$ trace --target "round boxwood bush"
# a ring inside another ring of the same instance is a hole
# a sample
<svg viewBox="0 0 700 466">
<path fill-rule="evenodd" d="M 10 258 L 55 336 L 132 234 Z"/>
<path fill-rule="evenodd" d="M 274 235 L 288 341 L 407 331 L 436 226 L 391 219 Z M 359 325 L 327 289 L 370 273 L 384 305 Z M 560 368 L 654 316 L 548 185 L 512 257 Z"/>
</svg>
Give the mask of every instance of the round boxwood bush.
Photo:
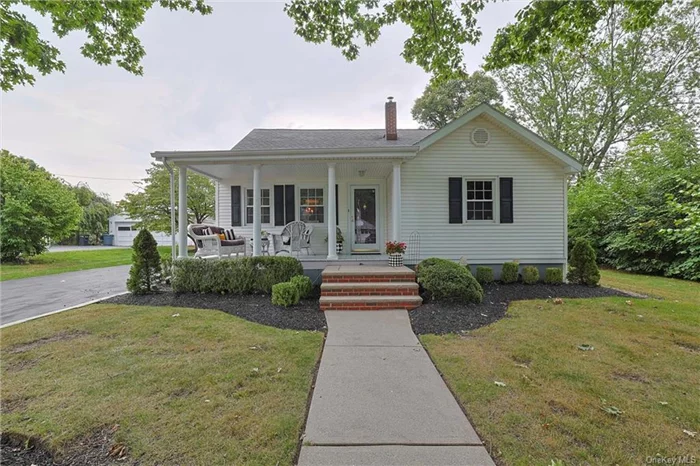
<svg viewBox="0 0 700 466">
<path fill-rule="evenodd" d="M 508 284 L 509 283 L 513 283 L 517 282 L 518 278 L 518 268 L 519 266 L 517 262 L 507 262 L 503 264 L 501 274 L 501 282 Z"/>
<path fill-rule="evenodd" d="M 546 268 L 544 282 L 548 284 L 553 284 L 555 285 L 563 283 L 563 269 L 556 267 L 552 267 L 550 268 Z"/>
<path fill-rule="evenodd" d="M 600 279 L 600 273 L 596 261 L 596 255 L 594 250 L 588 241 L 584 239 L 578 239 L 572 249 L 569 264 L 569 271 L 567 277 L 569 281 L 573 283 L 584 284 L 590 286 L 596 286 Z"/>
<path fill-rule="evenodd" d="M 472 275 L 467 268 L 451 261 L 443 259 L 431 258 L 421 262 L 417 267 L 419 284 L 428 292 L 433 300 L 458 301 L 464 302 L 479 303 L 483 301 L 483 289 Z"/>
<path fill-rule="evenodd" d="M 312 293 L 313 286 L 312 282 L 310 278 L 304 275 L 298 275 L 291 278 L 290 282 L 296 286 L 299 291 L 300 298 L 304 299 L 308 297 Z"/>
<path fill-rule="evenodd" d="M 282 282 L 284 283 L 279 283 L 272 286 L 272 304 L 287 307 L 295 305 L 299 303 L 300 299 L 299 289 L 294 283 L 288 282 Z"/>
<path fill-rule="evenodd" d="M 493 269 L 491 267 L 481 266 L 477 266 L 476 271 L 476 278 L 479 283 L 483 285 L 493 283 L 494 279 Z"/>
<path fill-rule="evenodd" d="M 523 268 L 523 283 L 530 285 L 535 284 L 539 281 L 539 271 L 537 267 L 533 266 L 527 266 Z"/>
</svg>

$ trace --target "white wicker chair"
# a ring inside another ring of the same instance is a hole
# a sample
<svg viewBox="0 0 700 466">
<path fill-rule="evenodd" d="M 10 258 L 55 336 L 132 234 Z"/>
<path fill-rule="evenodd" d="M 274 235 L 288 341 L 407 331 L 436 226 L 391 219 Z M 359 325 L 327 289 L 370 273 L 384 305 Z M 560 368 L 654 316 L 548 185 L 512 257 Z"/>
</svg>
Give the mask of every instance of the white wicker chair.
<svg viewBox="0 0 700 466">
<path fill-rule="evenodd" d="M 246 255 L 246 239 L 241 236 L 237 236 L 235 240 L 222 240 L 219 235 L 224 232 L 224 228 L 205 224 L 194 224 L 188 226 L 188 234 L 194 241 L 197 249 L 195 255 L 196 258 L 210 257 L 213 256 L 219 257 L 226 256 L 231 257 L 234 253 L 237 257 L 240 254 Z M 203 235 L 204 228 L 210 228 L 212 235 Z"/>
<path fill-rule="evenodd" d="M 302 249 L 306 251 L 307 255 L 313 254 L 311 248 L 311 239 L 314 227 L 301 221 L 295 221 L 287 224 L 283 229 L 281 233 L 272 235 L 275 254 L 285 252 L 291 255 L 301 254 Z"/>
</svg>

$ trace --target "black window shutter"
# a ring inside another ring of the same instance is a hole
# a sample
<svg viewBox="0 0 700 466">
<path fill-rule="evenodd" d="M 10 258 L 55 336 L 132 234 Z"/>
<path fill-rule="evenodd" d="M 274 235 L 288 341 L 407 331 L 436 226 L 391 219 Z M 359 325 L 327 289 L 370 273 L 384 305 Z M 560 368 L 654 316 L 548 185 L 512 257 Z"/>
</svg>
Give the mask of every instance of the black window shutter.
<svg viewBox="0 0 700 466">
<path fill-rule="evenodd" d="M 232 226 L 242 226 L 242 207 L 241 186 L 231 186 L 231 221 Z"/>
<path fill-rule="evenodd" d="M 335 186 L 335 198 L 336 222 L 336 226 L 340 225 L 339 224 L 339 202 L 338 193 L 339 191 L 337 183 Z"/>
<path fill-rule="evenodd" d="M 455 178 L 449 177 L 449 223 L 463 223 L 462 190 L 462 186 L 463 182 L 462 178 Z"/>
<path fill-rule="evenodd" d="M 275 226 L 281 226 L 285 225 L 285 215 L 284 192 L 284 185 L 274 185 L 274 222 Z"/>
<path fill-rule="evenodd" d="M 285 220 L 285 224 L 291 222 L 295 220 L 295 185 L 284 185 L 284 204 Z"/>
<path fill-rule="evenodd" d="M 500 178 L 500 184 L 499 188 L 500 194 L 500 223 L 513 223 L 513 178 Z"/>
</svg>

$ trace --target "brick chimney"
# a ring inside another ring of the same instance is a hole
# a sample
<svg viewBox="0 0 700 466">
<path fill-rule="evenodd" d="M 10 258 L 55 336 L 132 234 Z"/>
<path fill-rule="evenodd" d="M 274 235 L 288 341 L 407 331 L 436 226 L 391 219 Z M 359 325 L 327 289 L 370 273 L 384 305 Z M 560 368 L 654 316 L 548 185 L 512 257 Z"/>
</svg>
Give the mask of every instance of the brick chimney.
<svg viewBox="0 0 700 466">
<path fill-rule="evenodd" d="M 396 102 L 393 101 L 393 97 L 389 96 L 388 100 L 385 104 L 385 132 L 386 140 L 397 140 L 397 117 Z"/>
</svg>

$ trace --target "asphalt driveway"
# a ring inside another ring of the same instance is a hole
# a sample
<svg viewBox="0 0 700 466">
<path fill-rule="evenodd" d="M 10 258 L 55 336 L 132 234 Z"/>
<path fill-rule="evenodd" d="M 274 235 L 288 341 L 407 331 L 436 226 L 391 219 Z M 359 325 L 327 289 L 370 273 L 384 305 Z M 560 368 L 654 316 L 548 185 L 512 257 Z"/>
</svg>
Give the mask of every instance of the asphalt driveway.
<svg viewBox="0 0 700 466">
<path fill-rule="evenodd" d="M 0 282 L 0 323 L 3 325 L 56 311 L 126 291 L 126 283 L 130 265 L 111 267 L 6 281 Z"/>
</svg>

